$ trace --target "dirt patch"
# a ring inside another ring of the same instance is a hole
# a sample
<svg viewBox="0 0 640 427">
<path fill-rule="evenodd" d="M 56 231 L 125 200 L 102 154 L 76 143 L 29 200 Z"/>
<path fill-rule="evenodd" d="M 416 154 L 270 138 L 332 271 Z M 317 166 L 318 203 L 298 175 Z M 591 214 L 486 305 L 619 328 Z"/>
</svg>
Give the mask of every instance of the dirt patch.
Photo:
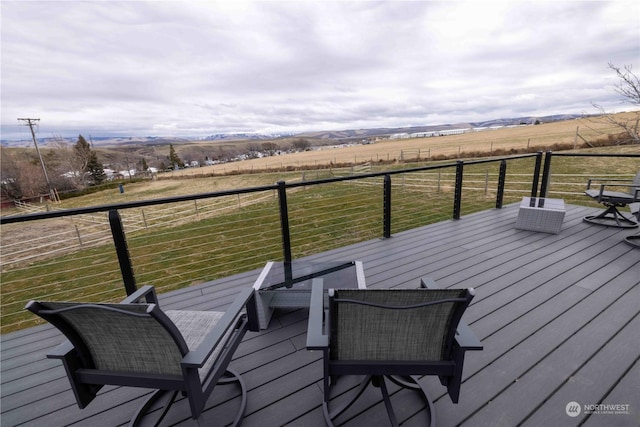
<svg viewBox="0 0 640 427">
<path fill-rule="evenodd" d="M 60 237 L 64 235 L 66 239 L 73 238 L 75 231 L 74 222 L 68 218 L 58 218 L 36 221 L 31 221 L 26 227 L 24 223 L 4 224 L 0 229 L 0 245 L 2 249 L 0 256 L 3 271 L 16 260 L 21 259 L 28 259 L 32 260 L 31 256 L 38 254 L 41 246 L 46 246 L 51 249 L 51 241 L 62 240 Z M 68 249 L 70 245 L 63 243 Z"/>
</svg>

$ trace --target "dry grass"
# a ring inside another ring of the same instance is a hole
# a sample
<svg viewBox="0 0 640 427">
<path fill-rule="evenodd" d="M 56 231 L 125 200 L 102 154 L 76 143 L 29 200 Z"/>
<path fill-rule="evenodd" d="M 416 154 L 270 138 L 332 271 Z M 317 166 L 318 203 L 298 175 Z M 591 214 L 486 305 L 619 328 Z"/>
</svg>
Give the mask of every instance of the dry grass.
<svg viewBox="0 0 640 427">
<path fill-rule="evenodd" d="M 546 150 L 558 144 L 583 143 L 581 139 L 576 137 L 576 130 L 586 141 L 595 141 L 619 130 L 601 119 L 591 118 L 548 123 L 535 126 L 526 126 L 493 130 L 441 137 L 389 140 L 384 140 L 368 145 L 360 145 L 340 148 L 317 150 L 191 169 L 186 169 L 162 174 L 162 177 L 177 177 L 197 175 L 220 174 L 251 171 L 334 165 L 398 160 L 404 157 L 416 158 L 418 151 L 422 159 L 455 156 L 481 152 L 488 153 L 504 150 L 531 148 Z M 635 113 L 621 113 L 619 117 L 635 117 Z"/>
<path fill-rule="evenodd" d="M 129 182 L 124 181 L 124 193 L 120 193 L 118 188 L 111 189 L 95 193 L 63 200 L 55 205 L 56 208 L 65 209 L 71 208 L 122 203 L 184 195 L 205 193 L 244 188 L 260 186 L 272 184 L 282 179 L 289 181 L 300 179 L 300 173 L 265 173 L 263 174 L 254 174 L 199 177 L 193 176 L 189 179 L 168 179 L 170 174 L 164 174 L 166 179 Z"/>
</svg>

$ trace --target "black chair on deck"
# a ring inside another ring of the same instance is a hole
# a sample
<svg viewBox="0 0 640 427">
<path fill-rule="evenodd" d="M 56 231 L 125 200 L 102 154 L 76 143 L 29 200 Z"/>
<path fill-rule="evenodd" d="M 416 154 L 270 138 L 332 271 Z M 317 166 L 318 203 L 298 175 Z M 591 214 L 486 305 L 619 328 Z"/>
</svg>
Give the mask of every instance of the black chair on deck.
<svg viewBox="0 0 640 427">
<path fill-rule="evenodd" d="M 596 224 L 624 228 L 633 228 L 638 227 L 638 221 L 628 217 L 621 213 L 618 209 L 634 203 L 640 202 L 640 171 L 633 180 L 609 179 L 592 178 L 588 180 L 586 195 L 607 207 L 602 213 L 585 217 L 584 221 Z M 602 182 L 597 186 L 591 187 L 594 182 Z"/>
<path fill-rule="evenodd" d="M 104 384 L 157 389 L 132 418 L 130 425 L 137 425 L 145 418 L 156 418 L 155 423 L 159 426 L 180 391 L 187 397 L 192 418 L 200 423 L 206 401 L 218 384 L 239 383 L 241 394 L 240 408 L 232 424 L 241 424 L 246 404 L 246 390 L 242 378 L 228 367 L 234 352 L 248 329 L 257 330 L 257 318 L 253 314 L 253 291 L 250 287 L 241 293 L 226 312 L 202 311 L 161 311 L 153 286 L 144 286 L 119 304 L 100 304 L 69 302 L 30 301 L 26 308 L 56 326 L 69 339 L 46 356 L 62 360 L 78 405 L 82 410 L 94 399 Z M 148 411 L 163 398 L 170 397 L 163 410 Z"/>
<path fill-rule="evenodd" d="M 460 390 L 465 352 L 469 350 L 482 350 L 482 345 L 461 318 L 474 295 L 473 289 L 439 289 L 431 279 L 423 279 L 421 289 L 342 289 L 328 290 L 328 312 L 324 313 L 323 305 L 322 280 L 315 279 L 312 290 L 307 345 L 308 350 L 323 350 L 324 376 L 323 411 L 327 425 L 333 425 L 333 420 L 354 404 L 370 384 L 380 388 L 391 425 L 398 425 L 398 416 L 392 405 L 387 385 L 387 380 L 401 387 L 419 391 L 425 400 L 431 425 L 435 425 L 435 411 L 419 376 L 428 375 L 437 375 L 454 403 L 458 402 Z M 346 401 L 332 393 L 338 377 L 344 375 L 365 375 L 364 380 Z"/>
</svg>

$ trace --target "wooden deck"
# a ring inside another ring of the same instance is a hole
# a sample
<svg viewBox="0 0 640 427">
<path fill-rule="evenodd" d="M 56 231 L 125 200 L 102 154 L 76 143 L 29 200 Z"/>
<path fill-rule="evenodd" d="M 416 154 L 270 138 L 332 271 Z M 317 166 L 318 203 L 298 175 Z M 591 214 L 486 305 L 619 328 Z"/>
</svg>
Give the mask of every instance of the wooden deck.
<svg viewBox="0 0 640 427">
<path fill-rule="evenodd" d="M 434 397 L 438 423 L 442 426 L 574 426 L 640 426 L 640 251 L 623 243 L 623 238 L 638 231 L 590 225 L 581 220 L 595 209 L 570 205 L 560 235 L 514 230 L 517 208 L 516 204 L 503 209 L 486 211 L 395 235 L 390 239 L 378 239 L 320 254 L 313 259 L 362 259 L 368 287 L 416 287 L 423 276 L 433 277 L 441 287 L 474 287 L 478 293 L 464 318 L 484 344 L 484 351 L 467 353 L 460 403 L 454 406 L 437 381 L 425 379 Z M 62 426 L 115 426 L 127 423 L 147 390 L 109 387 L 85 410 L 78 410 L 59 361 L 44 359 L 46 351 L 61 341 L 60 335 L 50 327 L 44 326 L 2 336 L 1 426 L 31 425 Z M 321 353 L 305 350 L 307 310 L 280 311 L 267 331 L 247 334 L 231 365 L 243 374 L 249 390 L 247 411 L 243 426 L 323 426 L 321 407 Z M 259 270 L 160 296 L 164 308 L 224 309 L 242 286 L 251 286 Z M 236 389 L 223 387 L 212 398 L 206 416 L 210 426 L 228 423 L 238 401 Z M 356 409 L 362 412 L 345 423 L 350 426 L 377 426 L 387 417 L 373 392 Z M 583 405 L 606 404 L 626 405 L 628 414 L 586 414 Z M 183 401 L 171 411 L 171 423 L 193 426 Z M 421 403 L 410 393 L 402 390 L 394 395 L 411 411 L 419 411 Z M 581 404 L 582 414 L 572 419 L 564 410 L 572 400 Z M 419 417 L 409 417 L 405 425 L 422 425 Z M 343 383 L 346 388 L 353 384 L 348 378 Z"/>
</svg>

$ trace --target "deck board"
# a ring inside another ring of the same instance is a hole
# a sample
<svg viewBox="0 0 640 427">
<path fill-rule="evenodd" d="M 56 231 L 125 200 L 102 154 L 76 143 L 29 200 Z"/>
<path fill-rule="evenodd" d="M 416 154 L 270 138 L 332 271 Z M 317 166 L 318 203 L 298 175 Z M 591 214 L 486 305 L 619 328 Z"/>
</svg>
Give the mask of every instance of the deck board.
<svg viewBox="0 0 640 427">
<path fill-rule="evenodd" d="M 637 405 L 637 399 L 630 399 L 630 397 L 636 396 L 640 396 L 640 381 L 637 380 L 640 378 L 640 362 L 637 357 L 634 364 L 625 374 L 615 386 L 611 392 L 599 403 L 608 404 L 624 404 Z M 634 427 L 639 426 L 640 422 L 637 409 L 632 416 L 623 415 L 615 416 L 614 421 L 616 427 Z M 586 420 L 585 427 L 595 427 L 603 425 L 603 419 L 610 419 L 612 418 L 602 415 L 599 416 L 593 415 Z M 594 402 L 588 399 L 584 400 L 588 402 Z"/>
<path fill-rule="evenodd" d="M 367 287 L 417 287 L 421 277 L 433 277 L 441 287 L 475 287 L 477 296 L 463 317 L 484 344 L 484 351 L 467 353 L 460 403 L 453 405 L 436 378 L 423 378 L 434 399 L 439 425 L 555 425 L 639 425 L 640 325 L 640 251 L 623 243 L 623 238 L 637 232 L 583 223 L 582 217 L 596 210 L 568 204 L 562 231 L 558 235 L 514 229 L 518 206 L 514 204 L 499 210 L 486 211 L 395 234 L 391 239 L 376 239 L 310 256 L 309 260 L 356 259 L 364 262 Z M 149 391 L 107 386 L 86 410 L 77 409 L 63 370 L 58 361 L 45 359 L 46 352 L 62 340 L 59 332 L 45 325 L 2 336 L 1 425 L 106 426 L 125 425 Z M 235 354 L 232 366 L 241 373 L 250 391 L 244 426 L 301 425 L 324 426 L 321 409 L 321 353 L 305 350 L 307 310 L 279 310 L 266 331 L 248 333 Z M 260 269 L 158 296 L 164 309 L 224 310 L 243 287 L 252 285 Z M 239 399 L 235 387 L 224 387 L 211 398 L 205 419 L 214 425 L 227 425 Z M 376 425 L 387 416 L 376 392 L 364 396 L 345 426 Z M 630 404 L 630 415 L 584 415 L 572 419 L 565 414 L 565 405 L 573 400 L 587 404 L 607 403 Z M 409 411 L 403 418 L 406 426 L 422 425 L 422 402 L 412 393 L 391 388 Z M 185 400 L 172 409 L 169 425 L 192 426 Z M 354 378 L 339 382 L 345 392 L 356 385 Z"/>
<path fill-rule="evenodd" d="M 603 399 L 602 390 L 607 390 L 613 388 L 619 378 L 623 377 L 625 373 L 637 360 L 637 342 L 630 341 L 629 337 L 640 329 L 640 320 L 637 316 L 615 335 L 605 338 L 610 339 L 601 351 L 597 352 L 576 370 L 572 373 L 569 381 L 565 381 L 550 400 L 544 404 L 557 412 L 563 410 L 567 403 L 575 400 L 588 403 L 599 402 Z M 553 424 L 552 412 L 538 411 L 531 419 L 527 420 L 527 424 L 532 426 L 547 425 Z M 552 366 L 553 360 L 547 360 L 544 367 L 553 373 L 561 372 L 561 362 Z M 619 403 L 624 403 L 632 396 L 639 396 L 635 394 L 627 394 Z M 618 425 L 614 421 L 610 425 Z M 593 387 L 598 383 L 600 387 Z"/>
</svg>

